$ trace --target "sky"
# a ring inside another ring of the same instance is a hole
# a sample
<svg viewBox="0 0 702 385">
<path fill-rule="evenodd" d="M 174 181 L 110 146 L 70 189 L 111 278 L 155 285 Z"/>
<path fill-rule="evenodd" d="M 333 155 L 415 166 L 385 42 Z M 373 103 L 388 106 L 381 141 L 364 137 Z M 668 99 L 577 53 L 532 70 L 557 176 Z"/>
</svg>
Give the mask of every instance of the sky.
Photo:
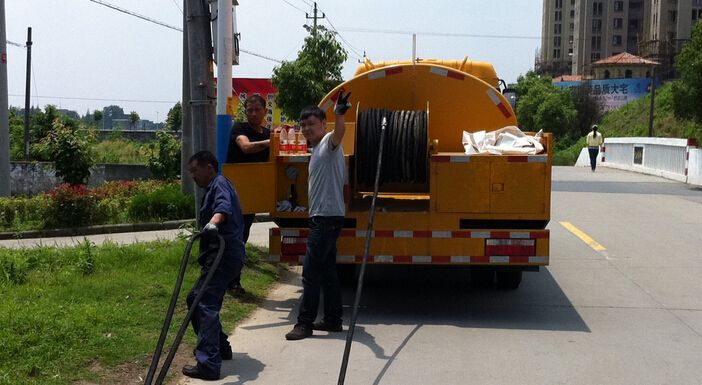
<svg viewBox="0 0 702 385">
<path fill-rule="evenodd" d="M 50 103 L 82 114 L 114 104 L 121 106 L 126 112 L 135 111 L 144 119 L 162 122 L 171 107 L 182 97 L 182 33 L 117 11 L 88 0 L 5 0 L 7 41 L 23 44 L 27 41 L 27 28 L 32 27 L 32 66 L 31 105 L 43 107 Z M 402 0 L 318 0 L 317 5 L 326 17 L 318 22 L 338 31 L 349 54 L 342 73 L 345 80 L 352 77 L 364 52 L 371 61 L 410 60 L 412 55 L 412 33 L 417 33 L 417 58 L 462 59 L 467 55 L 470 60 L 491 62 L 500 77 L 509 83 L 533 68 L 535 55 L 540 44 L 541 22 L 541 2 L 520 0 L 485 1 L 481 0 L 439 0 L 419 2 Z M 294 61 L 308 32 L 302 26 L 313 22 L 306 19 L 305 11 L 312 16 L 312 0 L 240 0 L 236 10 L 237 29 L 241 34 L 241 49 L 279 60 Z M 181 29 L 183 0 L 103 0 L 108 3 Z M 24 107 L 26 68 L 26 49 L 7 44 L 9 105 Z M 233 67 L 233 77 L 269 78 L 278 63 L 241 52 L 240 65 Z"/>
</svg>

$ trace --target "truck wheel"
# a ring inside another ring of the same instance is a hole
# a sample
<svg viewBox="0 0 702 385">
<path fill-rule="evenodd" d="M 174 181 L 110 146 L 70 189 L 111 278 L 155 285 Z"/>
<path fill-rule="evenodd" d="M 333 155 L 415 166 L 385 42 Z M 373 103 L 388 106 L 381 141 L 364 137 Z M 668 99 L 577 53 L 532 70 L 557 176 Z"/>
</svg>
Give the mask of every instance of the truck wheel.
<svg viewBox="0 0 702 385">
<path fill-rule="evenodd" d="M 521 282 L 522 278 L 522 270 L 499 270 L 496 272 L 497 284 L 497 288 L 505 290 L 514 290 L 518 288 Z"/>
<path fill-rule="evenodd" d="M 339 280 L 342 285 L 350 285 L 355 283 L 357 279 L 357 264 L 337 264 L 337 273 Z"/>
<path fill-rule="evenodd" d="M 493 286 L 495 275 L 495 271 L 493 268 L 481 266 L 472 266 L 470 272 L 470 281 L 472 286 L 476 288 L 489 288 Z"/>
</svg>

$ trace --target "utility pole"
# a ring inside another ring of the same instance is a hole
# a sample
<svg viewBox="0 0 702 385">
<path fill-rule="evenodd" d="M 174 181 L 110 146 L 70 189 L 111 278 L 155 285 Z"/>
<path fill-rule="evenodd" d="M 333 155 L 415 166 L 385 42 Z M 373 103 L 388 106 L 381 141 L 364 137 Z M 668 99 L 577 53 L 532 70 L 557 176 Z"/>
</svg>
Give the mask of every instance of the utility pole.
<svg viewBox="0 0 702 385">
<path fill-rule="evenodd" d="M 183 0 L 183 52 L 182 75 L 182 96 L 181 109 L 182 113 L 181 128 L 181 190 L 184 194 L 195 195 L 195 190 L 194 183 L 189 174 L 188 167 L 188 160 L 193 154 L 193 143 L 192 139 L 193 133 L 190 103 L 190 79 L 189 60 L 188 39 L 187 6 L 188 0 Z"/>
<path fill-rule="evenodd" d="M 212 49 L 212 39 L 210 31 L 210 17 L 206 2 L 199 0 L 186 0 L 186 11 L 189 82 L 182 87 L 189 87 L 192 135 L 193 143 L 193 153 L 203 150 L 208 150 L 215 153 L 215 106 Z M 196 212 L 198 214 L 203 193 L 203 189 L 196 189 Z"/>
<path fill-rule="evenodd" d="M 32 31 L 32 27 L 28 27 L 26 47 L 27 55 L 26 78 L 25 100 L 24 133 L 24 160 L 29 162 L 29 139 L 30 111 L 30 106 L 31 62 Z"/>
<path fill-rule="evenodd" d="M 322 11 L 322 16 L 318 18 L 318 11 L 317 4 L 318 3 L 314 2 L 313 15 L 313 17 L 311 17 L 306 12 L 306 19 L 313 19 L 313 24 L 312 35 L 316 37 L 317 19 L 325 19 L 325 15 Z"/>
<path fill-rule="evenodd" d="M 650 106 L 649 121 L 648 136 L 653 137 L 654 114 L 655 91 L 655 65 L 653 65 L 651 72 L 651 81 L 650 85 L 651 93 L 651 101 Z"/>
<path fill-rule="evenodd" d="M 11 192 L 10 185 L 10 152 L 8 102 L 7 56 L 6 30 L 5 17 L 5 0 L 0 0 L 0 196 L 9 196 Z"/>
</svg>

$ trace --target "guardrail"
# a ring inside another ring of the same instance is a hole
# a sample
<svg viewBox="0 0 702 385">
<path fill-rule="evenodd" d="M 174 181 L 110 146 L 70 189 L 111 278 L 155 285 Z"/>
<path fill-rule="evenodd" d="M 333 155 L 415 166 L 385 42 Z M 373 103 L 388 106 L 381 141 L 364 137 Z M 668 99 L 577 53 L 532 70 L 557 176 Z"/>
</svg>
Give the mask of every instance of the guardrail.
<svg viewBox="0 0 702 385">
<path fill-rule="evenodd" d="M 692 139 L 632 137 L 625 138 L 605 138 L 604 151 L 601 152 L 601 166 L 638 172 L 662 177 L 682 182 L 702 185 L 702 150 L 696 149 L 696 141 Z"/>
</svg>

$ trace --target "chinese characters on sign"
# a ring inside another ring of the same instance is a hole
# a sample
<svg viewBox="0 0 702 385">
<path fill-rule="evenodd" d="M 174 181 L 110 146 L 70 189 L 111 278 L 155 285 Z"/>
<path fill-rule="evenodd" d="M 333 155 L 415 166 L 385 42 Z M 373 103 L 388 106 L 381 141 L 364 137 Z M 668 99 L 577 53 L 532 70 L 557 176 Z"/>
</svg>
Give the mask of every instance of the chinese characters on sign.
<svg viewBox="0 0 702 385">
<path fill-rule="evenodd" d="M 614 79 L 594 80 L 582 82 L 575 82 L 571 81 L 565 82 L 555 82 L 554 86 L 562 88 L 571 88 L 584 86 L 589 88 L 589 94 L 598 100 L 605 111 L 616 109 L 634 100 L 646 95 L 649 91 L 651 79 L 647 78 L 629 78 L 625 79 Z"/>
</svg>

